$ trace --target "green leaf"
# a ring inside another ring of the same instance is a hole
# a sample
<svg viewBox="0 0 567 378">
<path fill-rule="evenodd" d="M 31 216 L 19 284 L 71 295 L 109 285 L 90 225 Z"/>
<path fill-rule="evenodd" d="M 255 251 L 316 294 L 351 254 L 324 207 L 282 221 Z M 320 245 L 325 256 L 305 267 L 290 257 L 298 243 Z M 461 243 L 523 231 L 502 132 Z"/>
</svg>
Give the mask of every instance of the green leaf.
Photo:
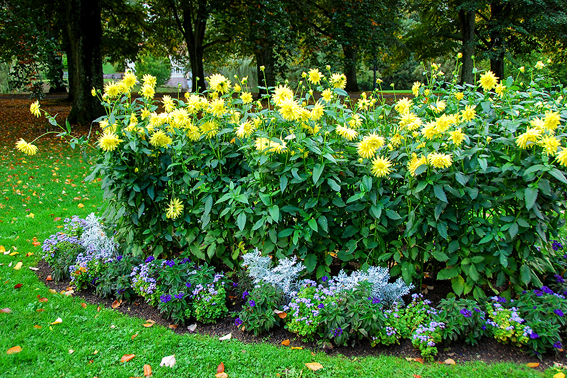
<svg viewBox="0 0 567 378">
<path fill-rule="evenodd" d="M 357 193 L 348 198 L 346 203 L 348 204 L 349 203 L 354 202 L 364 197 L 364 193 L 360 192 Z"/>
<path fill-rule="evenodd" d="M 387 217 L 393 220 L 397 220 L 401 219 L 401 217 L 396 211 L 389 209 L 388 208 L 385 212 Z"/>
<path fill-rule="evenodd" d="M 336 160 L 331 154 L 327 153 L 323 155 L 323 157 L 332 162 L 336 164 L 337 162 Z"/>
<path fill-rule="evenodd" d="M 550 169 L 549 174 L 550 174 L 556 178 L 558 180 L 566 184 L 567 184 L 567 179 L 562 172 L 555 168 L 551 170 Z"/>
<path fill-rule="evenodd" d="M 279 232 L 278 237 L 278 238 L 282 238 L 290 236 L 293 232 L 293 229 L 289 228 L 287 229 L 285 229 Z"/>
<path fill-rule="evenodd" d="M 546 167 L 543 165 L 540 164 L 529 167 L 524 173 L 524 176 L 528 176 L 528 175 L 537 171 L 540 171 L 544 169 Z"/>
<path fill-rule="evenodd" d="M 421 164 L 415 171 L 415 176 L 419 176 L 422 172 L 423 173 L 428 170 L 428 165 L 426 164 Z"/>
<path fill-rule="evenodd" d="M 505 254 L 501 252 L 499 256 L 499 259 L 502 266 L 506 268 L 508 267 L 508 258 Z"/>
<path fill-rule="evenodd" d="M 535 204 L 538 196 L 538 190 L 537 188 L 527 187 L 525 190 L 525 203 L 526 207 L 528 210 L 532 208 Z"/>
<path fill-rule="evenodd" d="M 513 223 L 512 223 L 508 231 L 509 231 L 510 237 L 513 239 L 517 234 L 519 230 L 518 224 L 515 222 Z"/>
<path fill-rule="evenodd" d="M 308 254 L 305 258 L 303 262 L 308 272 L 312 272 L 314 271 L 317 264 L 317 258 L 315 254 Z"/>
<path fill-rule="evenodd" d="M 276 205 L 275 205 L 268 208 L 270 215 L 275 222 L 277 223 L 279 220 L 279 207 Z"/>
<path fill-rule="evenodd" d="M 440 251 L 434 251 L 436 250 L 432 251 L 432 254 L 437 261 L 439 261 L 443 262 L 448 260 L 449 258 L 445 253 Z"/>
<path fill-rule="evenodd" d="M 428 183 L 427 181 L 420 181 L 416 187 L 414 191 L 414 193 L 418 193 L 427 187 Z"/>
<path fill-rule="evenodd" d="M 440 222 L 437 223 L 437 229 L 439 233 L 440 236 L 447 240 L 448 238 L 448 233 L 447 226 L 445 222 L 440 221 Z"/>
<path fill-rule="evenodd" d="M 464 288 L 465 282 L 464 278 L 460 275 L 458 275 L 458 276 L 451 279 L 451 282 L 453 290 L 457 296 L 461 296 L 463 292 Z"/>
<path fill-rule="evenodd" d="M 203 215 L 205 216 L 209 214 L 212 208 L 213 203 L 213 199 L 211 195 L 208 195 L 205 200 L 204 214 Z"/>
<path fill-rule="evenodd" d="M 324 163 L 323 165 L 319 164 L 316 164 L 313 168 L 313 182 L 316 184 L 318 181 L 324 169 Z"/>
<path fill-rule="evenodd" d="M 238 216 L 237 219 L 237 225 L 240 231 L 243 231 L 246 224 L 247 219 L 246 214 L 243 210 Z"/>
<path fill-rule="evenodd" d="M 449 253 L 452 253 L 458 250 L 460 246 L 459 241 L 455 240 L 454 240 L 449 243 L 448 250 Z"/>
<path fill-rule="evenodd" d="M 309 227 L 313 230 L 313 231 L 318 232 L 318 230 L 317 221 L 314 219 L 310 219 L 308 222 Z"/>
<path fill-rule="evenodd" d="M 520 269 L 520 275 L 522 282 L 526 285 L 528 285 L 531 281 L 531 270 L 529 266 L 525 264 L 523 264 Z"/>
<path fill-rule="evenodd" d="M 457 172 L 455 176 L 456 179 L 461 185 L 466 186 L 467 183 L 469 179 L 469 176 L 462 174 L 464 173 L 458 172 Z"/>
<path fill-rule="evenodd" d="M 370 208 L 370 212 L 376 219 L 380 219 L 382 212 L 382 208 L 383 207 L 379 206 L 372 205 Z"/>
<path fill-rule="evenodd" d="M 486 159 L 484 158 L 479 158 L 478 160 L 479 164 L 483 171 L 486 171 L 487 169 L 488 163 Z"/>
<path fill-rule="evenodd" d="M 318 219 L 318 223 L 325 232 L 328 232 L 328 222 L 326 217 L 324 216 L 320 216 Z"/>
<path fill-rule="evenodd" d="M 480 277 L 475 265 L 473 264 L 471 264 L 468 272 L 468 276 L 474 281 L 478 281 Z"/>
<path fill-rule="evenodd" d="M 460 269 L 456 266 L 453 267 L 444 269 L 443 269 L 439 271 L 437 278 L 439 280 L 443 280 L 450 279 L 457 276 L 460 272 Z"/>
<path fill-rule="evenodd" d="M 362 179 L 362 184 L 366 191 L 370 191 L 372 188 L 372 178 L 368 176 L 364 176 Z"/>
<path fill-rule="evenodd" d="M 440 185 L 434 185 L 434 192 L 437 198 L 442 201 L 448 203 L 448 201 L 446 195 L 444 191 Z"/>
<path fill-rule="evenodd" d="M 340 192 L 341 188 L 334 179 L 329 178 L 327 181 L 328 184 L 331 188 L 332 189 L 337 192 Z"/>
<path fill-rule="evenodd" d="M 280 178 L 280 189 L 282 193 L 284 192 L 287 186 L 288 182 L 287 176 L 283 175 Z"/>
</svg>

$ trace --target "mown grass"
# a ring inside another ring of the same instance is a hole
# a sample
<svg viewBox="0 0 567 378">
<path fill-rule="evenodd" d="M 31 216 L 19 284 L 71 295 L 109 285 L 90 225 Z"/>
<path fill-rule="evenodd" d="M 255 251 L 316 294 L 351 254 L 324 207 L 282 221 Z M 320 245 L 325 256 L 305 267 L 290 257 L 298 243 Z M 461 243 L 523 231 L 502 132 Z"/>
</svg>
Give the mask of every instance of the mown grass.
<svg viewBox="0 0 567 378">
<path fill-rule="evenodd" d="M 512 364 L 459 363 L 455 366 L 410 362 L 400 358 L 382 356 L 361 358 L 331 357 L 306 350 L 298 350 L 266 344 L 244 344 L 236 340 L 222 342 L 213 338 L 197 335 L 179 335 L 161 326 L 143 327 L 144 320 L 125 316 L 116 311 L 104 309 L 98 311 L 95 305 L 82 306 L 80 299 L 50 292 L 29 267 L 35 266 L 40 258 L 41 249 L 34 240 L 40 241 L 57 231 L 65 218 L 76 214 L 83 217 L 98 209 L 102 202 L 102 194 L 97 183 L 85 183 L 81 180 L 89 173 L 89 164 L 83 160 L 81 154 L 57 143 L 46 142 L 39 145 L 40 151 L 36 156 L 26 157 L 14 151 L 13 144 L 0 144 L 1 161 L 0 172 L 0 245 L 16 255 L 0 254 L 0 308 L 10 308 L 10 313 L 0 313 L 0 377 L 124 377 L 143 376 L 143 364 L 152 365 L 154 377 L 214 377 L 218 364 L 223 362 L 229 377 L 500 377 L 550 377 L 558 371 L 553 368 L 543 372 Z M 174 354 L 178 363 L 173 367 L 159 367 L 161 358 Z M 313 373 L 304 365 L 308 362 L 319 362 L 325 368 Z M 133 360 L 121 364 L 120 359 L 124 354 L 136 354 Z M 7 349 L 20 345 L 22 352 L 8 355 Z M 14 267 L 20 260 L 24 265 L 16 271 Z M 58 318 L 62 318 L 62 323 L 51 325 Z M 47 302 L 40 302 L 38 298 L 47 298 Z M 21 288 L 14 287 L 21 283 Z"/>
</svg>

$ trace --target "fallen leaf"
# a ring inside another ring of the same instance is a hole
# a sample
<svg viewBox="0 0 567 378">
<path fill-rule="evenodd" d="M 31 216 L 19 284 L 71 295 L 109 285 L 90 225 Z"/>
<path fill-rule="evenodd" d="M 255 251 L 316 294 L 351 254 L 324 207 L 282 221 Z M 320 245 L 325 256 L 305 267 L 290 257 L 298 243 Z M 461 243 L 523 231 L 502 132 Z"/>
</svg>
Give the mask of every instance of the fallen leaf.
<svg viewBox="0 0 567 378">
<path fill-rule="evenodd" d="M 187 327 L 187 329 L 191 332 L 195 332 L 197 327 L 197 324 L 193 324 Z"/>
<path fill-rule="evenodd" d="M 134 340 L 138 335 L 139 334 L 135 334 L 131 336 L 131 339 Z"/>
<path fill-rule="evenodd" d="M 82 208 L 85 206 L 81 203 L 80 202 L 77 206 L 77 207 Z"/>
<path fill-rule="evenodd" d="M 291 340 L 287 339 L 281 342 L 281 345 L 288 346 L 290 345 L 290 341 Z"/>
<path fill-rule="evenodd" d="M 222 362 L 218 365 L 217 370 L 217 374 L 222 373 L 224 372 L 225 368 L 224 363 Z"/>
<path fill-rule="evenodd" d="M 114 309 L 118 308 L 122 303 L 122 300 L 116 300 L 112 303 L 111 307 Z"/>
<path fill-rule="evenodd" d="M 69 354 L 73 354 L 74 352 L 74 350 L 70 349 L 69 352 Z"/>
<path fill-rule="evenodd" d="M 171 329 L 177 329 L 178 327 L 178 325 L 176 324 L 170 324 L 168 327 Z"/>
<path fill-rule="evenodd" d="M 43 328 L 39 325 L 34 325 L 34 328 L 39 329 Z"/>
<path fill-rule="evenodd" d="M 41 302 L 47 302 L 48 300 L 48 298 L 39 298 L 38 301 Z"/>
<path fill-rule="evenodd" d="M 45 309 L 37 309 L 36 312 L 41 312 L 45 311 Z"/>
<path fill-rule="evenodd" d="M 18 262 L 14 267 L 13 269 L 16 270 L 20 270 L 23 264 L 22 262 Z"/>
<path fill-rule="evenodd" d="M 27 252 L 25 256 L 27 257 L 29 257 L 35 254 L 33 252 L 29 252 L 28 253 Z"/>
<path fill-rule="evenodd" d="M 214 376 L 217 378 L 228 378 L 228 377 L 227 373 L 223 372 L 222 373 L 218 373 Z"/>
<path fill-rule="evenodd" d="M 61 219 L 61 217 L 57 217 L 52 220 L 54 221 L 60 221 Z"/>
<path fill-rule="evenodd" d="M 49 289 L 49 292 L 52 294 L 57 294 L 57 291 L 53 289 Z"/>
<path fill-rule="evenodd" d="M 101 308 L 100 306 L 97 306 L 97 312 L 100 312 Z"/>
<path fill-rule="evenodd" d="M 57 318 L 56 321 L 55 321 L 52 323 L 50 324 L 53 325 L 62 323 L 62 319 L 61 318 Z"/>
<path fill-rule="evenodd" d="M 418 362 L 423 364 L 423 359 L 421 358 L 416 358 L 406 357 L 407 362 L 408 361 L 411 361 Z"/>
<path fill-rule="evenodd" d="M 131 360 L 136 356 L 133 354 L 127 354 L 123 355 L 120 361 L 121 362 L 126 362 Z"/>
<path fill-rule="evenodd" d="M 316 371 L 324 368 L 323 367 L 320 363 L 319 363 L 316 362 L 312 363 L 305 363 L 306 367 L 312 371 Z"/>
<path fill-rule="evenodd" d="M 167 356 L 163 358 L 160 364 L 160 366 L 165 366 L 172 367 L 176 364 L 175 355 L 170 355 L 172 356 Z"/>
<path fill-rule="evenodd" d="M 444 362 L 444 364 L 451 365 L 456 365 L 456 363 L 453 359 L 449 358 L 450 359 L 446 359 Z"/>
<path fill-rule="evenodd" d="M 20 283 L 18 284 L 17 284 L 13 287 L 16 289 L 18 289 L 22 287 L 24 285 Z"/>
<path fill-rule="evenodd" d="M 41 243 L 37 241 L 35 242 L 33 242 L 32 245 L 36 247 L 41 245 Z"/>
<path fill-rule="evenodd" d="M 32 218 L 35 218 L 35 214 L 33 213 L 28 213 L 30 214 L 26 215 L 26 217 L 34 219 Z"/>
<path fill-rule="evenodd" d="M 34 271 L 38 271 L 40 269 L 36 267 L 29 267 L 30 270 Z"/>
<path fill-rule="evenodd" d="M 13 252 L 8 254 L 10 255 L 8 256 L 14 256 L 19 254 L 19 252 Z"/>
<path fill-rule="evenodd" d="M 235 299 L 238 297 L 234 296 L 230 296 L 229 294 L 228 298 L 231 299 Z"/>
<path fill-rule="evenodd" d="M 155 324 L 153 323 L 144 323 L 143 326 L 147 328 L 151 327 Z"/>
<path fill-rule="evenodd" d="M 558 373 L 554 375 L 553 374 L 553 378 L 565 378 L 565 374 L 561 372 Z"/>
<path fill-rule="evenodd" d="M 7 354 L 13 354 L 21 352 L 22 348 L 20 346 L 17 346 L 13 347 L 7 350 Z"/>
<path fill-rule="evenodd" d="M 413 374 L 413 377 L 416 378 L 421 378 L 421 375 Z"/>
<path fill-rule="evenodd" d="M 282 312 L 277 314 L 278 315 L 280 319 L 285 319 L 287 317 L 287 313 L 286 312 Z"/>
<path fill-rule="evenodd" d="M 151 376 L 152 374 L 152 370 L 150 365 L 146 364 L 143 367 L 144 372 L 144 376 L 147 377 Z"/>
<path fill-rule="evenodd" d="M 229 340 L 232 338 L 232 333 L 230 333 L 224 336 L 219 338 L 220 341 L 224 341 Z"/>
<path fill-rule="evenodd" d="M 541 363 L 533 362 L 531 363 L 527 363 L 527 366 L 531 368 L 535 368 L 539 366 L 540 364 Z"/>
<path fill-rule="evenodd" d="M 297 350 L 301 350 L 304 348 L 302 347 L 291 347 L 291 349 Z"/>
<path fill-rule="evenodd" d="M 1 245 L 0 246 L 0 253 L 2 253 L 6 252 L 5 247 Z"/>
<path fill-rule="evenodd" d="M 87 304 L 85 303 L 81 303 L 81 306 L 84 308 L 88 307 L 87 306 Z"/>
<path fill-rule="evenodd" d="M 0 309 L 0 313 L 10 313 L 11 311 L 11 309 L 9 308 L 2 308 L 4 309 Z"/>
<path fill-rule="evenodd" d="M 52 279 L 51 275 L 49 275 L 46 277 L 46 281 L 52 281 Z"/>
</svg>

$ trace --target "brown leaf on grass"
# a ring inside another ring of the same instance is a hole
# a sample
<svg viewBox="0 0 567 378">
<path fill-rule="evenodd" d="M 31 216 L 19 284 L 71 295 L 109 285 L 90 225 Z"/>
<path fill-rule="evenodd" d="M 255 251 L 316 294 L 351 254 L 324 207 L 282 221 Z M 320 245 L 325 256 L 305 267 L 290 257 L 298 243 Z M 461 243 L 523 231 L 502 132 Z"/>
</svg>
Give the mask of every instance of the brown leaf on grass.
<svg viewBox="0 0 567 378">
<path fill-rule="evenodd" d="M 57 217 L 52 220 L 56 222 L 61 220 L 61 217 Z"/>
<path fill-rule="evenodd" d="M 416 358 L 406 357 L 406 360 L 409 361 L 419 362 L 419 363 L 423 364 L 424 362 L 422 358 Z"/>
<path fill-rule="evenodd" d="M 304 348 L 302 347 L 291 347 L 291 349 L 296 350 L 301 350 Z"/>
<path fill-rule="evenodd" d="M 19 262 L 15 265 L 13 269 L 16 270 L 20 270 L 23 264 L 21 261 Z"/>
<path fill-rule="evenodd" d="M 97 306 L 97 312 L 100 312 L 101 308 L 100 306 Z"/>
<path fill-rule="evenodd" d="M 84 308 L 88 307 L 87 306 L 87 304 L 85 303 L 81 303 L 81 306 Z"/>
<path fill-rule="evenodd" d="M 274 312 L 274 313 L 278 315 L 281 319 L 285 319 L 287 317 L 287 313 L 283 311 L 277 310 L 277 309 L 272 311 Z"/>
<path fill-rule="evenodd" d="M 150 365 L 146 364 L 143 367 L 144 372 L 144 376 L 146 377 L 150 377 L 152 374 L 152 369 Z"/>
<path fill-rule="evenodd" d="M 52 294 L 57 294 L 57 291 L 53 289 L 49 289 L 49 292 Z"/>
<path fill-rule="evenodd" d="M 36 241 L 37 242 L 33 242 L 32 245 L 35 247 L 39 246 L 42 244 L 40 242 Z"/>
<path fill-rule="evenodd" d="M 178 327 L 178 325 L 176 324 L 170 324 L 168 327 L 171 329 L 177 329 Z"/>
<path fill-rule="evenodd" d="M 131 336 L 131 339 L 134 340 L 138 335 L 139 334 L 135 334 Z"/>
<path fill-rule="evenodd" d="M 7 350 L 7 354 L 13 354 L 21 352 L 22 348 L 19 346 L 15 346 Z"/>
<path fill-rule="evenodd" d="M 151 327 L 155 324 L 153 323 L 144 323 L 143 326 L 147 328 Z"/>
<path fill-rule="evenodd" d="M 36 312 L 41 312 L 45 311 L 45 309 L 37 309 Z"/>
<path fill-rule="evenodd" d="M 13 287 L 16 289 L 18 289 L 22 287 L 24 285 L 21 283 L 17 284 Z"/>
<path fill-rule="evenodd" d="M 114 309 L 118 308 L 122 303 L 122 300 L 116 300 L 112 303 L 111 307 Z"/>
<path fill-rule="evenodd" d="M 27 252 L 29 253 L 26 253 L 25 257 L 29 257 L 33 255 L 35 253 L 31 252 Z"/>
<path fill-rule="evenodd" d="M 413 374 L 413 377 L 416 378 L 421 378 L 421 375 Z"/>
<path fill-rule="evenodd" d="M 46 277 L 46 281 L 52 281 L 52 279 L 51 275 L 49 275 Z"/>
<path fill-rule="evenodd" d="M 39 329 L 43 328 L 39 325 L 34 325 L 34 328 Z"/>
<path fill-rule="evenodd" d="M 0 253 L 2 253 L 6 252 L 5 247 L 1 245 L 0 246 Z"/>
<path fill-rule="evenodd" d="M 50 324 L 53 325 L 54 325 L 62 323 L 62 319 L 61 318 L 57 318 L 53 323 Z"/>
<path fill-rule="evenodd" d="M 222 362 L 218 365 L 217 370 L 217 374 L 222 373 L 224 372 L 225 368 L 224 363 Z"/>
<path fill-rule="evenodd" d="M 305 363 L 305 364 L 309 370 L 313 371 L 317 371 L 318 370 L 323 369 L 323 366 L 319 363 L 316 362 L 312 363 Z"/>
<path fill-rule="evenodd" d="M 218 378 L 228 378 L 228 377 L 227 373 L 223 372 L 221 373 L 219 373 L 215 374 L 215 377 Z"/>
<path fill-rule="evenodd" d="M 136 356 L 133 354 L 127 354 L 123 355 L 120 361 L 121 363 L 126 362 L 131 360 Z"/>
<path fill-rule="evenodd" d="M 11 309 L 9 308 L 2 308 L 4 309 L 0 309 L 0 313 L 10 313 L 11 311 Z"/>
<path fill-rule="evenodd" d="M 281 342 L 281 345 L 288 346 L 290 345 L 290 341 L 291 340 L 287 339 Z"/>
<path fill-rule="evenodd" d="M 39 298 L 38 301 L 41 302 L 47 302 L 48 300 L 48 298 L 44 298 L 46 297 L 42 298 Z"/>
<path fill-rule="evenodd" d="M 453 359 L 449 358 L 445 360 L 444 363 L 444 364 L 451 365 L 456 365 L 456 363 Z"/>
<path fill-rule="evenodd" d="M 531 368 L 535 368 L 539 366 L 540 364 L 541 363 L 533 362 L 531 363 L 527 363 L 527 366 Z"/>
</svg>

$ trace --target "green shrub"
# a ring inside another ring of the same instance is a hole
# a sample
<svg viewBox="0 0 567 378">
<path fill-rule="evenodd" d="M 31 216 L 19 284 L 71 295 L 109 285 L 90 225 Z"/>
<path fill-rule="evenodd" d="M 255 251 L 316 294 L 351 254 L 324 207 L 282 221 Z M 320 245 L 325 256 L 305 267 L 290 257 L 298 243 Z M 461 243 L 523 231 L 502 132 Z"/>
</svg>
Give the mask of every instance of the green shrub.
<svg viewBox="0 0 567 378">
<path fill-rule="evenodd" d="M 141 78 L 145 75 L 150 75 L 156 77 L 156 85 L 159 86 L 165 85 L 169 80 L 171 76 L 171 63 L 168 57 L 158 57 L 153 55 L 147 52 L 146 54 L 139 56 L 135 64 L 135 70 L 138 77 Z"/>
</svg>

